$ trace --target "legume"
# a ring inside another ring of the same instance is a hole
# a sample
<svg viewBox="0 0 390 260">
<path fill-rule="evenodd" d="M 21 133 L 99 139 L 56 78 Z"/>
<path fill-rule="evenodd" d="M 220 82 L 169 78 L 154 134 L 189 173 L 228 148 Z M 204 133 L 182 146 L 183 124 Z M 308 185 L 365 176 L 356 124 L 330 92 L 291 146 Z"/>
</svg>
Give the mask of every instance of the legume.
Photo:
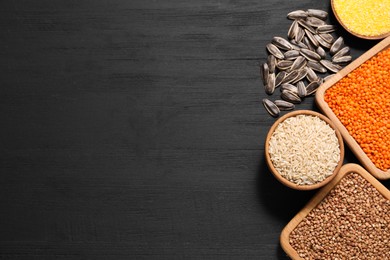
<svg viewBox="0 0 390 260">
<path fill-rule="evenodd" d="M 390 70 L 390 47 L 374 56 L 331 87 L 325 93 L 325 100 L 335 114 L 346 128 L 351 136 L 354 138 L 376 167 L 384 171 L 390 169 Z"/>
<path fill-rule="evenodd" d="M 298 225 L 291 233 L 289 239 L 290 244 L 302 258 L 307 259 L 390 259 L 390 200 L 386 199 L 374 186 L 357 173 L 350 173 L 340 180 L 340 181 L 328 194 Z"/>
</svg>

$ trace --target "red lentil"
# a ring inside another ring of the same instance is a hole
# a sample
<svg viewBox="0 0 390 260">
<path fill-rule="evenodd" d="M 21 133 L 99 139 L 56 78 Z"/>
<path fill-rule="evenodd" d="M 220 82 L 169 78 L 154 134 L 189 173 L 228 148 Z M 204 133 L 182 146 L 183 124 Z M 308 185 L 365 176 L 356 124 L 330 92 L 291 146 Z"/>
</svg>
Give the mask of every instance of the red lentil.
<svg viewBox="0 0 390 260">
<path fill-rule="evenodd" d="M 325 93 L 325 100 L 335 114 L 346 128 L 351 136 L 355 139 L 362 149 L 376 166 L 378 168 L 385 171 L 390 169 L 390 67 L 390 48 L 380 52 L 357 68 L 328 89 Z"/>
</svg>

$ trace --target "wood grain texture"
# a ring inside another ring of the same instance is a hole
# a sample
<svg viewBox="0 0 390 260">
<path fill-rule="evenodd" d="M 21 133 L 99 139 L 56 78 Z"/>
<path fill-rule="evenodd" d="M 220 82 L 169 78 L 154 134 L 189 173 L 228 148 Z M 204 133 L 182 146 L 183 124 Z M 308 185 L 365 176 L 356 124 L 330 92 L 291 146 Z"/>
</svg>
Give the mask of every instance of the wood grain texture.
<svg viewBox="0 0 390 260">
<path fill-rule="evenodd" d="M 267 169 L 264 157 L 264 141 L 268 130 L 275 120 L 266 114 L 261 104 L 264 93 L 258 72 L 260 63 L 266 60 L 265 45 L 276 35 L 286 35 L 290 21 L 284 17 L 290 10 L 315 8 L 331 10 L 327 1 L 236 1 L 232 0 L 168 1 L 102 1 L 2 1 L 0 20 L 1 85 L 0 170 L 2 178 L 0 189 L 0 258 L 15 259 L 287 259 L 279 244 L 280 231 L 312 196 L 313 192 L 294 191 L 280 184 Z M 346 43 L 352 47 L 352 56 L 357 57 L 375 43 L 346 36 Z M 313 98 L 308 98 L 298 108 L 317 110 Z M 345 161 L 355 162 L 356 158 L 346 149 Z"/>
</svg>

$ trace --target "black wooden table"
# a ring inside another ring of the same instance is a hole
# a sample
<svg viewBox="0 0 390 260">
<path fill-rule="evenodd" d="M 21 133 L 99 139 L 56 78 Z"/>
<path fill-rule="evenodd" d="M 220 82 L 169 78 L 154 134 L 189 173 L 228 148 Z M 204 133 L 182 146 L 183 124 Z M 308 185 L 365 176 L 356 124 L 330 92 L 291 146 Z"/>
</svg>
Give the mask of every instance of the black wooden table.
<svg viewBox="0 0 390 260">
<path fill-rule="evenodd" d="M 290 21 L 285 17 L 288 12 L 298 9 L 316 8 L 330 11 L 329 1 L 289 1 L 285 0 L 243 1 L 187 1 L 101 0 L 97 1 L 2 1 L 0 12 L 0 85 L 1 89 L 0 166 L 0 259 L 287 259 L 279 244 L 280 231 L 315 193 L 290 190 L 283 186 L 269 173 L 264 158 L 264 142 L 266 134 L 275 119 L 267 115 L 260 101 L 266 96 L 259 75 L 259 65 L 268 57 L 264 47 L 275 36 L 285 37 Z M 355 58 L 377 42 L 357 40 L 340 29 Z M 308 98 L 297 108 L 317 110 L 313 98 Z M 345 162 L 358 162 L 348 149 Z M 332 15 L 329 22 L 336 22 Z"/>
</svg>

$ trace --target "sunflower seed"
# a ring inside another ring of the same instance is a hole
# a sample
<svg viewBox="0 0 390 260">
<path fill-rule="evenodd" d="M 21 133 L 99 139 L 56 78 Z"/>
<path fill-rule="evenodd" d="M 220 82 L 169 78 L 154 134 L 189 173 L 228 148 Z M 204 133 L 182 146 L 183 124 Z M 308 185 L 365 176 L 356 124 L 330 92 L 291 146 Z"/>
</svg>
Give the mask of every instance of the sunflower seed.
<svg viewBox="0 0 390 260">
<path fill-rule="evenodd" d="M 293 39 L 293 40 L 290 41 L 292 44 L 297 46 L 299 47 L 298 51 L 299 50 L 302 48 L 308 48 L 308 46 L 302 42 L 301 41 L 297 41 Z M 301 28 L 301 30 L 303 33 L 304 35 L 304 32 Z"/>
<path fill-rule="evenodd" d="M 295 35 L 295 39 L 297 42 L 301 42 L 302 41 L 305 34 L 303 29 L 299 27 L 298 26 L 296 37 Z"/>
<path fill-rule="evenodd" d="M 289 29 L 287 35 L 289 39 L 292 39 L 296 37 L 294 36 L 296 36 L 299 29 L 298 21 L 294 20 Z"/>
<path fill-rule="evenodd" d="M 312 44 L 316 47 L 320 46 L 319 45 L 318 41 L 316 39 L 312 33 L 305 29 L 305 33 L 308 38 Z"/>
<path fill-rule="evenodd" d="M 307 24 L 313 27 L 318 27 L 326 24 L 325 21 L 322 20 L 318 18 L 313 16 L 313 17 L 310 16 L 306 18 L 306 20 Z"/>
<path fill-rule="evenodd" d="M 287 90 L 295 94 L 298 94 L 298 90 L 297 87 L 289 83 L 284 83 L 280 85 L 280 91 L 282 92 L 286 90 Z"/>
<path fill-rule="evenodd" d="M 298 81 L 296 85 L 297 86 L 298 94 L 299 97 L 304 98 L 307 94 L 306 86 L 305 85 L 303 81 Z"/>
<path fill-rule="evenodd" d="M 281 94 L 281 98 L 285 100 L 286 101 L 293 103 L 301 103 L 302 100 L 301 99 L 298 95 L 288 90 L 283 90 Z"/>
<path fill-rule="evenodd" d="M 318 32 L 316 33 L 330 33 L 335 31 L 336 30 L 336 26 L 335 25 L 325 24 L 326 25 L 322 25 L 318 27 L 317 27 L 316 31 Z"/>
<path fill-rule="evenodd" d="M 300 57 L 296 58 L 291 67 L 291 70 L 299 70 L 305 66 L 306 66 L 307 61 L 306 60 L 303 56 L 298 56 Z"/>
<path fill-rule="evenodd" d="M 316 50 L 316 51 L 321 57 L 321 58 L 325 59 L 326 55 L 326 53 L 324 49 L 320 46 L 318 46 Z"/>
<path fill-rule="evenodd" d="M 319 34 L 318 35 L 318 36 L 328 43 L 331 44 L 334 42 L 334 38 L 331 34 L 327 33 L 321 33 Z"/>
<path fill-rule="evenodd" d="M 322 65 L 329 70 L 335 73 L 337 73 L 340 69 L 341 71 L 341 66 L 334 64 L 330 61 L 328 60 L 320 60 L 321 65 Z"/>
<path fill-rule="evenodd" d="M 308 16 L 316 17 L 320 19 L 325 20 L 327 18 L 328 14 L 327 12 L 322 10 L 316 9 L 308 9 L 307 12 Z"/>
<path fill-rule="evenodd" d="M 330 49 L 330 54 L 333 55 L 342 49 L 344 42 L 343 38 L 341 35 L 332 45 Z"/>
<path fill-rule="evenodd" d="M 279 61 L 276 65 L 279 70 L 286 70 L 290 69 L 291 65 L 292 67 L 293 61 L 291 60 L 283 60 Z"/>
<path fill-rule="evenodd" d="M 263 63 L 260 69 L 262 77 L 264 87 L 266 85 L 267 85 L 269 73 L 269 68 L 267 63 Z"/>
<path fill-rule="evenodd" d="M 288 83 L 292 82 L 298 77 L 299 73 L 299 71 L 295 70 L 292 71 L 286 75 L 286 76 L 281 83 Z"/>
<path fill-rule="evenodd" d="M 328 75 L 322 79 L 325 81 L 326 81 L 333 77 L 335 74 L 331 74 L 329 75 Z"/>
<path fill-rule="evenodd" d="M 321 82 L 319 81 L 314 81 L 312 82 L 306 86 L 306 93 L 307 91 L 306 95 L 308 96 L 314 94 L 317 90 L 321 84 Z"/>
<path fill-rule="evenodd" d="M 273 54 L 276 58 L 280 59 L 284 59 L 284 55 L 283 54 L 274 44 L 270 43 L 266 45 L 266 47 L 270 54 Z"/>
<path fill-rule="evenodd" d="M 303 27 L 308 30 L 312 33 L 314 34 L 316 31 L 314 28 L 305 21 L 303 20 L 298 20 L 298 23 Z"/>
<path fill-rule="evenodd" d="M 284 79 L 286 77 L 287 73 L 285 71 L 281 71 L 276 75 L 275 80 L 275 87 L 278 87 Z"/>
<path fill-rule="evenodd" d="M 326 73 L 327 71 L 327 70 L 321 63 L 312 61 L 308 61 L 307 66 L 311 68 L 311 69 L 320 73 Z"/>
<path fill-rule="evenodd" d="M 283 100 L 275 100 L 274 102 L 279 109 L 282 110 L 291 110 L 295 108 L 295 105 L 293 103 Z"/>
<path fill-rule="evenodd" d="M 303 40 L 304 44 L 305 44 L 309 47 L 307 49 L 314 51 L 315 51 L 316 48 L 313 44 L 306 35 Z"/>
<path fill-rule="evenodd" d="M 308 67 L 306 67 L 306 71 L 307 71 L 306 77 L 308 80 L 308 81 L 312 82 L 318 80 L 319 77 L 318 76 L 314 71 L 312 68 Z M 326 72 L 326 69 L 325 70 Z"/>
<path fill-rule="evenodd" d="M 321 60 L 321 56 L 317 53 L 308 49 L 301 49 L 300 52 L 302 56 L 303 56 L 310 61 L 317 61 Z"/>
<path fill-rule="evenodd" d="M 274 93 L 275 87 L 275 75 L 274 73 L 270 73 L 268 78 L 268 82 L 266 86 L 265 84 L 265 92 L 270 95 L 272 95 Z"/>
<path fill-rule="evenodd" d="M 324 47 L 328 49 L 331 47 L 331 43 L 330 43 L 326 41 L 318 35 L 314 35 L 314 37 L 322 47 Z"/>
<path fill-rule="evenodd" d="M 276 72 L 275 71 L 276 63 L 277 62 L 275 56 L 274 57 L 271 53 L 271 55 L 269 55 L 267 59 L 267 63 L 269 68 L 269 72 L 272 73 Z"/>
<path fill-rule="evenodd" d="M 333 58 L 340 57 L 340 56 L 344 56 L 350 53 L 350 48 L 346 46 L 346 47 L 343 48 L 333 55 Z"/>
<path fill-rule="evenodd" d="M 272 42 L 274 45 L 280 49 L 285 50 L 291 50 L 292 48 L 291 44 L 290 43 L 290 42 L 285 39 L 281 37 L 275 36 L 277 37 L 273 37 Z"/>
<path fill-rule="evenodd" d="M 270 100 L 265 98 L 265 99 L 262 100 L 262 102 L 266 110 L 271 116 L 276 117 L 279 115 L 280 111 L 276 104 Z"/>
<path fill-rule="evenodd" d="M 308 16 L 307 12 L 302 10 L 295 10 L 297 11 L 293 11 L 287 14 L 287 18 L 292 20 L 296 19 L 300 19 L 305 18 Z"/>
<path fill-rule="evenodd" d="M 344 64 L 349 62 L 353 59 L 352 58 L 349 54 L 348 56 L 340 56 L 334 57 L 332 58 L 332 62 L 336 64 Z"/>
<path fill-rule="evenodd" d="M 306 77 L 307 73 L 306 67 L 303 68 L 298 71 L 298 75 L 292 82 L 293 84 L 301 80 Z"/>
<path fill-rule="evenodd" d="M 286 60 L 294 60 L 300 56 L 300 54 L 298 50 L 291 50 L 284 53 L 284 55 Z"/>
</svg>

